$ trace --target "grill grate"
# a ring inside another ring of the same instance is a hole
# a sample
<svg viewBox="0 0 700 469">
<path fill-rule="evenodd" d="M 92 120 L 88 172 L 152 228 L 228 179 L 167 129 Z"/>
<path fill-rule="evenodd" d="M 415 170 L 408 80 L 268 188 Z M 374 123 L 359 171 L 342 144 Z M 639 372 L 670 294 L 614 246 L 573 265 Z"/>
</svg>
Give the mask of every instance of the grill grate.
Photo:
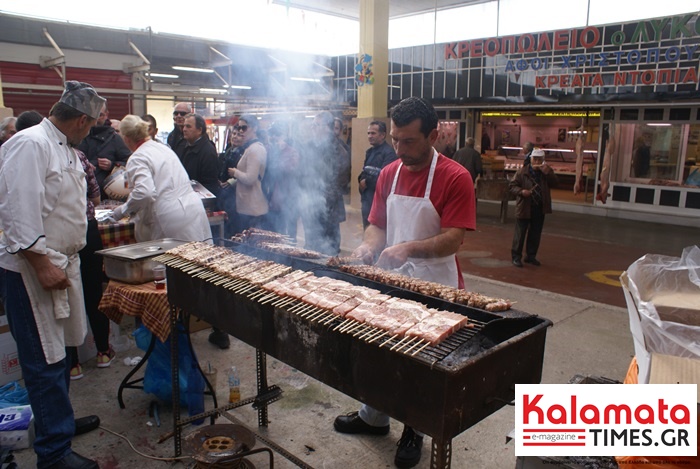
<svg viewBox="0 0 700 469">
<path fill-rule="evenodd" d="M 397 353 L 409 355 L 432 365 L 441 361 L 478 333 L 487 323 L 470 318 L 468 327 L 462 328 L 434 346 L 417 338 L 390 336 L 384 330 L 347 318 L 343 318 L 326 310 L 294 298 L 282 297 L 261 288 L 257 285 L 246 280 L 226 277 L 204 266 L 164 253 L 155 260 L 188 274 L 231 290 L 261 304 L 269 304 L 293 314 L 305 320 L 323 325 L 333 330 L 352 335 L 359 340 L 375 344 L 379 347 L 385 347 Z"/>
</svg>

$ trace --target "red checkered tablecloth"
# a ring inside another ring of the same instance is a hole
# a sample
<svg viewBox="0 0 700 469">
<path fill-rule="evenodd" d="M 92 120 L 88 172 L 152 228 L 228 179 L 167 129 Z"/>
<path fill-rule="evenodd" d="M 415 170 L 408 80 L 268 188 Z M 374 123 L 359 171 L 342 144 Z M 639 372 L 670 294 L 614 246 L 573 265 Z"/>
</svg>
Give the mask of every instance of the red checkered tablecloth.
<svg viewBox="0 0 700 469">
<path fill-rule="evenodd" d="M 102 239 L 104 249 L 136 243 L 134 223 L 124 220 L 114 223 L 101 222 L 97 225 Z"/>
<path fill-rule="evenodd" d="M 167 289 L 157 290 L 153 281 L 143 284 L 132 285 L 110 280 L 99 304 L 99 310 L 116 323 L 119 324 L 124 315 L 140 317 L 144 326 L 163 342 L 170 336 L 170 307 L 167 297 Z"/>
</svg>

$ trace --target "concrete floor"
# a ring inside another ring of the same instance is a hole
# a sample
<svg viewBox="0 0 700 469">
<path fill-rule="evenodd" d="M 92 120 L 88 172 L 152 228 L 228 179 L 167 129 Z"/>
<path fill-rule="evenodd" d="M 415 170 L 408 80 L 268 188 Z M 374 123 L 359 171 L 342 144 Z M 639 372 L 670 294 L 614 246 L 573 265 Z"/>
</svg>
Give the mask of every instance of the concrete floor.
<svg viewBox="0 0 700 469">
<path fill-rule="evenodd" d="M 611 286 L 592 282 L 563 295 L 560 284 L 583 282 L 568 282 L 553 249 L 556 244 L 601 267 L 607 271 L 610 251 L 631 249 L 614 267 L 623 270 L 641 254 L 652 251 L 679 256 L 682 247 L 696 242 L 696 230 L 578 215 L 555 214 L 547 220 L 541 259 L 544 266 L 517 269 L 509 264 L 509 251 L 512 222 L 500 225 L 493 205 L 480 202 L 478 225 L 487 235 L 468 234 L 461 258 L 467 289 L 514 300 L 516 309 L 548 318 L 555 324 L 548 330 L 542 383 L 566 383 L 574 374 L 597 375 L 622 381 L 634 353 L 626 309 L 620 302 L 611 300 L 615 295 L 623 296 L 618 288 L 614 295 L 595 293 Z M 269 384 L 278 384 L 284 391 L 283 398 L 269 407 L 270 425 L 262 433 L 315 468 L 390 468 L 402 427 L 398 422 L 392 422 L 391 434 L 385 437 L 349 436 L 336 433 L 331 426 L 336 415 L 358 409 L 359 403 L 276 360 L 268 359 Z M 124 357 L 144 354 L 135 348 L 120 352 L 110 368 L 96 369 L 94 359 L 84 364 L 85 377 L 71 384 L 71 395 L 76 415 L 99 414 L 103 428 L 74 439 L 73 446 L 77 452 L 97 460 L 103 469 L 186 467 L 192 462 L 186 459 L 178 462 L 160 461 L 153 457 L 169 458 L 174 454 L 172 439 L 158 445 L 159 437 L 172 429 L 172 414 L 167 403 L 161 402 L 162 427 L 156 427 L 148 414 L 148 407 L 153 398 L 140 390 L 124 390 L 126 409 L 120 409 L 116 400 L 117 386 L 130 368 L 121 363 Z M 452 468 L 515 468 L 514 446 L 505 442 L 506 435 L 514 426 L 514 408 L 508 405 L 455 438 L 452 443 Z M 220 402 L 225 402 L 228 394 L 225 371 L 234 364 L 241 371 L 243 397 L 253 396 L 255 388 L 255 350 L 233 338 L 230 350 L 222 351 L 207 342 L 209 330 L 192 333 L 192 341 L 199 359 L 219 370 L 216 388 Z M 362 231 L 353 212 L 343 228 L 343 248 L 348 251 L 354 247 Z M 234 410 L 235 416 L 252 428 L 257 428 L 257 414 L 249 407 Z M 35 456 L 30 449 L 14 452 L 20 468 L 35 467 Z M 429 468 L 430 442 L 426 438 L 420 468 Z M 258 454 L 249 460 L 258 468 L 269 467 L 266 458 Z M 274 467 L 287 468 L 296 466 L 275 454 Z M 491 259 L 494 267 L 480 267 L 474 259 Z M 127 321 L 122 326 L 122 333 L 128 333 L 134 326 Z M 655 241 L 639 241 L 646 238 L 666 240 L 662 245 Z M 129 440 L 135 449 L 129 443 L 111 432 L 116 432 Z M 508 261 L 505 266 L 492 261 Z M 479 268 L 490 269 L 485 275 Z M 211 409 L 211 399 L 204 403 Z"/>
</svg>

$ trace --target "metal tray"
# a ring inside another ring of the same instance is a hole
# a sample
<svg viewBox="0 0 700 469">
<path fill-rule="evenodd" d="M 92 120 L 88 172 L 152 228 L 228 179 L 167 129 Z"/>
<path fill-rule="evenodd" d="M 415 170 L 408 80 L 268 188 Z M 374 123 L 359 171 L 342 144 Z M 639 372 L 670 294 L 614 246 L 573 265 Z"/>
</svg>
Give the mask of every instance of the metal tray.
<svg viewBox="0 0 700 469">
<path fill-rule="evenodd" d="M 104 257 L 105 274 L 111 279 L 127 283 L 136 284 L 145 283 L 154 280 L 152 269 L 159 264 L 152 259 L 170 249 L 188 242 L 169 238 L 156 240 L 101 250 L 96 252 Z"/>
</svg>

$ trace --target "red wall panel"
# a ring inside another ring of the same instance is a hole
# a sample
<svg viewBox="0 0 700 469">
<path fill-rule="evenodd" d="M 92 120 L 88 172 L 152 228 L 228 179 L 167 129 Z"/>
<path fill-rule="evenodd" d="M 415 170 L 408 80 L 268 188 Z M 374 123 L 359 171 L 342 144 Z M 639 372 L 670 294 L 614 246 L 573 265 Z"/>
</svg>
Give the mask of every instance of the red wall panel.
<svg viewBox="0 0 700 469">
<path fill-rule="evenodd" d="M 12 108 L 15 115 L 27 110 L 35 110 L 44 115 L 48 115 L 49 110 L 60 97 L 60 92 L 33 90 L 28 86 L 28 89 L 8 88 L 3 88 L 3 96 L 6 107 Z M 27 85 L 44 85 L 62 86 L 63 82 L 54 69 L 43 69 L 39 65 L 7 62 L 0 62 L 0 73 L 3 83 L 26 83 Z M 66 67 L 66 79 L 87 82 L 97 88 L 132 89 L 131 75 L 121 71 L 88 69 L 84 68 Z M 131 112 L 131 95 L 117 95 L 104 93 L 101 95 L 107 99 L 110 116 L 114 118 L 120 118 Z"/>
</svg>

